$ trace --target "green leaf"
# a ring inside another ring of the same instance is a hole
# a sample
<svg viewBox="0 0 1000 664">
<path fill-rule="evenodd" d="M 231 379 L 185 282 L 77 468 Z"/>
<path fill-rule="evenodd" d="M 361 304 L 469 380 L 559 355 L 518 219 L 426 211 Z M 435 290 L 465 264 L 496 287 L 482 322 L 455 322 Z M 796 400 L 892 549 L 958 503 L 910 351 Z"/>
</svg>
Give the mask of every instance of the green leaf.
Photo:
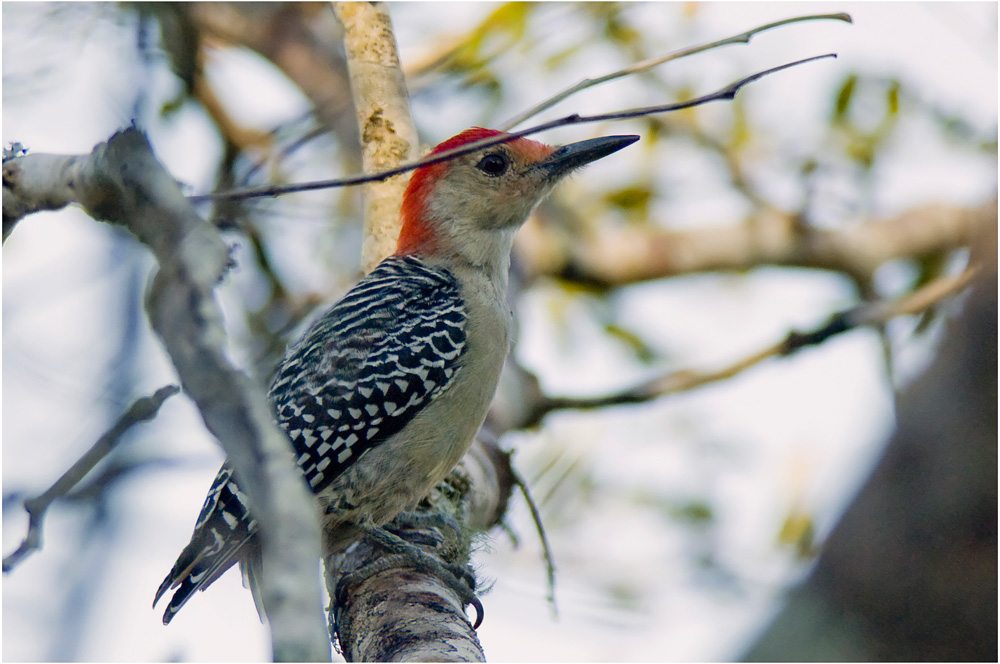
<svg viewBox="0 0 1000 664">
<path fill-rule="evenodd" d="M 610 336 L 624 343 L 634 354 L 639 361 L 645 364 L 651 364 L 658 358 L 657 354 L 643 339 L 633 332 L 626 329 L 616 324 L 610 323 L 604 325 L 604 331 Z"/>
<path fill-rule="evenodd" d="M 900 90 L 901 86 L 898 80 L 893 80 L 890 84 L 887 94 L 887 116 L 894 117 L 899 113 L 900 95 Z"/>
<path fill-rule="evenodd" d="M 856 74 L 851 74 L 847 78 L 838 91 L 836 98 L 833 119 L 836 122 L 843 122 L 850 105 L 857 86 L 858 78 Z"/>
<path fill-rule="evenodd" d="M 644 215 L 648 214 L 649 204 L 653 197 L 653 193 L 648 187 L 639 185 L 633 185 L 607 193 L 604 200 L 609 204 L 630 212 L 638 212 Z"/>
<path fill-rule="evenodd" d="M 679 519 L 692 524 L 702 525 L 712 522 L 715 518 L 715 513 L 710 503 L 703 501 L 691 501 L 676 506 L 673 511 L 673 515 Z"/>
</svg>

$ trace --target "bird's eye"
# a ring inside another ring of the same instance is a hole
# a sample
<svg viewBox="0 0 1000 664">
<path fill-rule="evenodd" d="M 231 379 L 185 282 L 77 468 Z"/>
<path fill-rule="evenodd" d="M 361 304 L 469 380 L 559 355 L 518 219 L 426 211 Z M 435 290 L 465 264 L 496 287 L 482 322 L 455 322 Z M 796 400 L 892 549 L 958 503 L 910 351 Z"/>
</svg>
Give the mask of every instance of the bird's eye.
<svg viewBox="0 0 1000 664">
<path fill-rule="evenodd" d="M 509 160 L 503 153 L 491 153 L 484 156 L 477 164 L 477 168 L 489 176 L 499 176 L 506 172 L 509 166 Z"/>
</svg>

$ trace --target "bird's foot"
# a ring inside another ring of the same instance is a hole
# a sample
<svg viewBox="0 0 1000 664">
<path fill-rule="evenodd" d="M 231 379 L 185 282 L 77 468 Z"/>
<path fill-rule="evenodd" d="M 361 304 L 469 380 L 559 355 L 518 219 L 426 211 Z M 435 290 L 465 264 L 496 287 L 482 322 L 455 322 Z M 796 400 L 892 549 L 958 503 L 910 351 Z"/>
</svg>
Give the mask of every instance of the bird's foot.
<svg viewBox="0 0 1000 664">
<path fill-rule="evenodd" d="M 418 545 L 438 546 L 442 541 L 440 536 L 432 530 L 419 529 L 419 532 L 409 532 L 408 536 L 419 541 L 413 544 L 384 528 L 363 529 L 368 537 L 391 553 L 357 570 L 343 575 L 338 582 L 336 591 L 337 601 L 341 605 L 345 604 L 347 590 L 373 575 L 391 569 L 408 566 L 430 574 L 441 581 L 460 598 L 463 606 L 471 604 L 476 609 L 476 620 L 472 628 L 477 629 L 483 621 L 484 609 L 475 592 L 476 578 L 468 566 L 443 563 L 430 554 L 422 550 Z M 408 523 L 396 531 L 418 531 Z M 417 520 L 439 520 L 433 516 L 421 516 Z"/>
</svg>

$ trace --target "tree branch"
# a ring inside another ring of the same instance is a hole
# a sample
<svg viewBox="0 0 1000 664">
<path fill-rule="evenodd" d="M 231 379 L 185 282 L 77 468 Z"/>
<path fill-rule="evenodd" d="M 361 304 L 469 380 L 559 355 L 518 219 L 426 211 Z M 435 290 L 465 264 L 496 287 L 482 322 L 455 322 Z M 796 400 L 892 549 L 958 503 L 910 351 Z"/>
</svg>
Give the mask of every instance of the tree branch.
<svg viewBox="0 0 1000 664">
<path fill-rule="evenodd" d="M 866 303 L 831 316 L 828 322 L 813 330 L 805 332 L 791 331 L 782 340 L 720 369 L 707 371 L 682 370 L 670 372 L 618 393 L 591 398 L 547 397 L 537 386 L 537 379 L 529 375 L 535 387 L 526 391 L 537 395 L 534 405 L 518 428 L 536 427 L 545 415 L 555 410 L 566 409 L 586 410 L 647 402 L 655 398 L 689 390 L 733 377 L 769 358 L 790 355 L 806 347 L 820 344 L 832 337 L 865 326 L 879 325 L 897 316 L 921 312 L 966 288 L 977 272 L 978 267 L 970 267 L 959 275 L 941 278 L 899 299 Z"/>
<path fill-rule="evenodd" d="M 34 154 L 28 155 L 22 148 L 11 153 L 5 152 L 3 163 L 3 192 L 2 196 L 3 218 L 3 243 L 9 237 L 17 223 L 24 217 L 37 212 L 57 210 L 75 202 L 79 202 L 79 189 L 89 166 L 89 156 Z"/>
<path fill-rule="evenodd" d="M 330 556 L 326 559 L 328 588 L 333 603 L 330 613 L 345 658 L 349 661 L 486 661 L 475 631 L 464 613 L 461 599 L 434 575 L 404 563 L 388 562 L 380 550 L 365 538 L 342 553 Z M 482 430 L 470 450 L 444 482 L 435 487 L 416 509 L 398 516 L 385 527 L 451 566 L 468 566 L 472 533 L 486 530 L 499 522 L 505 512 L 514 483 L 509 454 L 500 450 L 494 437 Z M 343 575 L 362 571 L 362 578 L 353 578 L 350 587 L 344 587 Z"/>
<path fill-rule="evenodd" d="M 563 126 L 627 119 L 680 110 L 716 101 L 731 100 L 745 86 L 766 76 L 796 66 L 821 59 L 835 58 L 836 54 L 829 53 L 784 64 L 751 74 L 711 93 L 685 101 L 587 116 L 575 114 L 501 136 L 479 140 L 380 172 L 298 184 L 247 188 L 188 197 L 193 202 L 269 197 L 289 193 L 362 184 L 379 181 L 425 166 L 440 163 L 496 145 L 558 127 Z"/>
<path fill-rule="evenodd" d="M 113 450 L 125 432 L 137 423 L 152 420 L 165 400 L 179 392 L 180 388 L 174 385 L 168 385 L 157 390 L 153 395 L 136 400 L 108 431 L 104 433 L 86 453 L 82 456 L 48 489 L 39 496 L 24 500 L 24 507 L 29 515 L 29 523 L 27 535 L 17 549 L 3 559 L 3 573 L 9 573 L 31 553 L 41 548 L 43 523 L 47 510 L 53 501 L 68 494 L 91 470 Z"/>
<path fill-rule="evenodd" d="M 741 43 L 749 43 L 752 37 L 768 30 L 790 24 L 814 20 L 834 19 L 849 23 L 853 22 L 850 15 L 845 13 L 807 15 L 782 20 L 763 25 L 733 36 L 708 43 L 680 49 L 666 55 L 645 60 L 622 69 L 596 78 L 586 78 L 526 111 L 501 124 L 498 129 L 507 131 L 579 92 L 601 84 L 646 71 L 662 64 L 723 46 Z"/>
<path fill-rule="evenodd" d="M 739 225 L 699 230 L 676 231 L 654 226 L 636 227 L 615 227 L 604 225 L 587 234 L 538 233 L 530 253 L 525 254 L 525 269 L 533 275 L 550 274 L 581 283 L 610 287 L 698 272 L 743 271 L 764 265 L 825 269 L 844 273 L 861 282 L 867 281 L 882 264 L 893 259 L 912 258 L 967 246 L 979 226 L 996 221 L 997 203 L 995 199 L 976 208 L 957 208 L 945 205 L 929 205 L 913 209 L 888 219 L 864 222 L 838 229 L 801 228 L 794 215 L 770 208 Z"/>
<path fill-rule="evenodd" d="M 336 2 L 333 7 L 344 28 L 344 42 L 353 98 L 356 107 L 362 145 L 364 171 L 387 171 L 414 157 L 417 153 L 418 137 L 408 106 L 408 96 L 390 18 L 385 3 Z M 402 198 L 408 179 L 397 176 L 368 182 L 365 188 L 365 218 L 361 262 L 363 272 L 368 273 L 382 260 L 393 253 L 399 233 L 399 215 Z"/>
<path fill-rule="evenodd" d="M 154 252 L 160 267 L 151 284 L 146 305 L 152 326 L 161 338 L 189 396 L 195 401 L 207 426 L 223 446 L 252 503 L 252 509 L 261 529 L 264 563 L 263 597 L 271 629 L 273 657 L 279 661 L 328 660 L 329 642 L 322 616 L 315 564 L 319 549 L 319 533 L 311 498 L 294 463 L 288 439 L 273 421 L 273 413 L 262 388 L 228 362 L 221 312 L 211 293 L 230 263 L 228 250 L 215 229 L 196 215 L 171 176 L 158 164 L 144 135 L 133 128 L 117 134 L 86 156 L 27 155 L 5 162 L 4 213 L 23 214 L 32 209 L 52 209 L 59 203 L 79 202 L 92 217 L 127 228 Z M 45 196 L 48 187 L 59 196 Z M 7 180 L 8 167 L 17 175 Z"/>
</svg>

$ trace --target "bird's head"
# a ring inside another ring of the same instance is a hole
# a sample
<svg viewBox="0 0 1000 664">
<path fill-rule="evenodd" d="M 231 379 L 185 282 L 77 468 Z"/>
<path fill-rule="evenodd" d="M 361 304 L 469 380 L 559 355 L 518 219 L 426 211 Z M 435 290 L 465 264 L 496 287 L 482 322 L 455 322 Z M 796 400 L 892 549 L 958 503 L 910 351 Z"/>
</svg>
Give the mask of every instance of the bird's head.
<svg viewBox="0 0 1000 664">
<path fill-rule="evenodd" d="M 396 254 L 436 255 L 443 252 L 474 265 L 486 265 L 500 256 L 504 262 L 509 256 L 513 235 L 538 203 L 560 179 L 579 167 L 612 153 L 638 140 L 639 136 L 610 136 L 554 147 L 522 137 L 440 163 L 422 167 L 414 171 L 404 195 L 401 211 L 402 224 Z M 506 135 L 499 131 L 473 127 L 441 143 L 430 154 L 436 154 L 480 140 Z"/>
</svg>

